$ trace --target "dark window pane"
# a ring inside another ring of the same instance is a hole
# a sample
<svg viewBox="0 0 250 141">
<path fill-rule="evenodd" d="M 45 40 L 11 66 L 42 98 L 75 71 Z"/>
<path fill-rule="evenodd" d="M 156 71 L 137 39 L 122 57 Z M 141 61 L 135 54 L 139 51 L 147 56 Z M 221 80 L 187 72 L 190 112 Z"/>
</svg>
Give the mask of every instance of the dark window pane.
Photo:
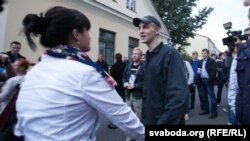
<svg viewBox="0 0 250 141">
<path fill-rule="evenodd" d="M 112 41 L 114 40 L 113 34 L 111 33 L 106 33 L 106 39 Z"/>
<path fill-rule="evenodd" d="M 106 47 L 110 49 L 113 49 L 114 47 L 112 43 L 108 43 L 106 44 L 107 46 Z"/>
<path fill-rule="evenodd" d="M 111 32 L 104 30 L 100 29 L 99 38 L 99 52 L 103 53 L 105 58 L 105 61 L 108 63 L 109 67 L 114 63 L 114 35 L 116 35 L 112 32 Z"/>
<path fill-rule="evenodd" d="M 135 0 L 127 0 L 126 5 L 127 8 L 133 11 L 135 11 Z"/>
<path fill-rule="evenodd" d="M 101 39 L 105 39 L 105 32 L 100 31 L 99 34 L 99 38 Z"/>
<path fill-rule="evenodd" d="M 132 56 L 133 47 L 134 48 L 139 46 L 139 39 L 133 38 L 134 37 L 129 37 L 129 42 L 128 55 L 129 60 L 131 60 Z"/>
</svg>

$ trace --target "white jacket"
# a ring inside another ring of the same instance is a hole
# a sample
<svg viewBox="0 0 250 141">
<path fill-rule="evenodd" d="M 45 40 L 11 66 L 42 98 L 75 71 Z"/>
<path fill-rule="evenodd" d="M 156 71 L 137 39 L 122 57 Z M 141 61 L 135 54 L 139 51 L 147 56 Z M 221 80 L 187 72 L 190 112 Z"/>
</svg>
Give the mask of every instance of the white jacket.
<svg viewBox="0 0 250 141">
<path fill-rule="evenodd" d="M 237 77 L 237 72 L 235 70 L 237 66 L 237 59 L 236 61 L 237 55 L 235 55 L 233 60 L 232 63 L 230 71 L 229 87 L 228 90 L 228 104 L 231 111 L 235 114 L 235 107 L 236 95 L 238 94 L 239 90 L 238 82 Z"/>
<path fill-rule="evenodd" d="M 194 82 L 194 73 L 191 65 L 188 61 L 184 61 L 185 63 L 188 74 L 188 85 L 195 83 Z"/>
<path fill-rule="evenodd" d="M 23 81 L 16 105 L 18 122 L 15 129 L 15 134 L 18 136 L 24 135 L 26 141 L 35 141 L 39 140 L 44 141 L 56 141 L 60 140 L 67 141 L 96 141 L 95 133 L 99 125 L 99 121 L 98 112 L 99 112 L 106 116 L 110 121 L 116 125 L 129 136 L 138 140 L 144 140 L 144 127 L 128 105 L 123 102 L 123 101 L 114 89 L 109 86 L 109 85 L 93 67 L 83 64 L 79 62 L 70 60 L 53 58 L 43 54 L 42 61 L 35 66 L 26 76 Z"/>
<path fill-rule="evenodd" d="M 18 84 L 20 84 L 23 79 L 24 75 L 20 76 L 16 76 L 8 79 L 2 87 L 0 95 L 0 115 L 1 113 L 4 109 L 13 95 Z"/>
</svg>

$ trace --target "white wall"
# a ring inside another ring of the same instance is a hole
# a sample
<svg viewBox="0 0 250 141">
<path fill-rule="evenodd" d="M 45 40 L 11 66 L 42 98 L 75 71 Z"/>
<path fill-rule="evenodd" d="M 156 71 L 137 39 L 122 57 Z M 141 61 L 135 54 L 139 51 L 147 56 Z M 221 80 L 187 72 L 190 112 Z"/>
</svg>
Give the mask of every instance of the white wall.
<svg viewBox="0 0 250 141">
<path fill-rule="evenodd" d="M 5 29 L 7 21 L 6 19 L 7 19 L 8 10 L 8 6 L 9 5 L 5 4 L 3 5 L 4 9 L 5 10 L 0 13 L 0 26 L 1 24 L 0 29 L 0 51 L 1 53 L 4 49 L 4 48 L 5 44 L 4 46 L 5 37 L 6 27 Z"/>
</svg>

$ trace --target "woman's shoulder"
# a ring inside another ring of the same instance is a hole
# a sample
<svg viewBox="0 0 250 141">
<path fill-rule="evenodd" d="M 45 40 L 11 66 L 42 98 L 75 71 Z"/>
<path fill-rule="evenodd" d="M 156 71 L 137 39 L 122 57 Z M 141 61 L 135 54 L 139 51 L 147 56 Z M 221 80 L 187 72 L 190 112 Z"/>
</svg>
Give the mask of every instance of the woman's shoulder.
<svg viewBox="0 0 250 141">
<path fill-rule="evenodd" d="M 7 80 L 9 82 L 17 82 L 21 81 L 24 77 L 24 74 L 23 76 L 16 76 L 12 77 Z"/>
<path fill-rule="evenodd" d="M 72 71 L 72 70 L 76 71 L 80 71 L 82 72 L 86 71 L 90 71 L 94 69 L 94 68 L 89 65 L 73 60 L 67 59 L 55 58 L 48 56 L 43 56 L 41 62 L 37 64 L 39 68 L 40 67 L 46 67 L 44 66 L 56 69 L 62 69 L 66 71 L 68 70 Z"/>
</svg>

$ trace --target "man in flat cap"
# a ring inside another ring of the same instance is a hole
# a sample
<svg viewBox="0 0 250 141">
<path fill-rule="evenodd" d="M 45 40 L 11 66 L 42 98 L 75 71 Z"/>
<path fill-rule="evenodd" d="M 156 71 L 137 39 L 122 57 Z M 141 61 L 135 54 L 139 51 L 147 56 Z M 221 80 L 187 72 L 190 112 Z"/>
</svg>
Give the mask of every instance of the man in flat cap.
<svg viewBox="0 0 250 141">
<path fill-rule="evenodd" d="M 133 21 L 134 26 L 139 27 L 139 34 L 141 42 L 148 46 L 148 50 L 146 54 L 145 68 L 145 72 L 143 92 L 142 117 L 142 122 L 147 125 L 156 125 L 179 124 L 184 124 L 184 118 L 185 112 L 188 107 L 189 92 L 188 88 L 187 79 L 184 72 L 184 64 L 182 60 L 179 52 L 174 48 L 168 45 L 164 44 L 160 39 L 161 24 L 159 20 L 151 16 L 146 16 L 142 18 L 134 18 Z"/>
</svg>

